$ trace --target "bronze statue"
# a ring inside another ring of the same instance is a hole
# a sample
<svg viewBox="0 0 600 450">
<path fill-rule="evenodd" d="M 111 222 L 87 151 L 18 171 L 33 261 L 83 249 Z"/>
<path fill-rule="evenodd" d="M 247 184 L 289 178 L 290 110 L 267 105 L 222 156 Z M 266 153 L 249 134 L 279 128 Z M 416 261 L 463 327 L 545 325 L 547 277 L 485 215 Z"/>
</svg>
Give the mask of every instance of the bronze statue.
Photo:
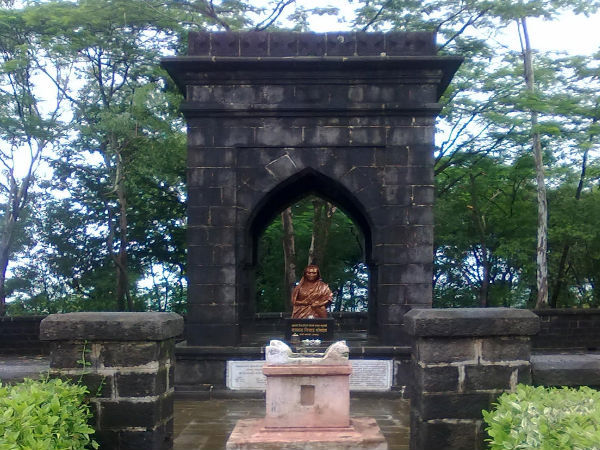
<svg viewBox="0 0 600 450">
<path fill-rule="evenodd" d="M 293 290 L 291 298 L 293 309 L 291 317 L 296 319 L 315 318 L 327 318 L 326 306 L 331 303 L 333 295 L 327 284 L 321 280 L 319 268 L 315 265 L 310 265 L 305 268 L 303 276 L 298 284 Z"/>
</svg>

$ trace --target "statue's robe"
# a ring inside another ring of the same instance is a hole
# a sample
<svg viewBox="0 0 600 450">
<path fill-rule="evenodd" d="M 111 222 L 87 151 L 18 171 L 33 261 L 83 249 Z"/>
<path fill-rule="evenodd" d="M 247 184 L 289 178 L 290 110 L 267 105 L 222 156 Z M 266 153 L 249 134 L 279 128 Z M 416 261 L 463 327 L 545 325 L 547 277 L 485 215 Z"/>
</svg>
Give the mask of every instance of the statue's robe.
<svg viewBox="0 0 600 450">
<path fill-rule="evenodd" d="M 327 318 L 326 306 L 331 303 L 333 295 L 327 284 L 320 280 L 312 282 L 305 280 L 304 276 L 299 283 L 294 289 L 292 293 L 292 303 L 293 309 L 292 314 L 292 318 L 303 319 L 312 316 L 315 318 Z"/>
</svg>

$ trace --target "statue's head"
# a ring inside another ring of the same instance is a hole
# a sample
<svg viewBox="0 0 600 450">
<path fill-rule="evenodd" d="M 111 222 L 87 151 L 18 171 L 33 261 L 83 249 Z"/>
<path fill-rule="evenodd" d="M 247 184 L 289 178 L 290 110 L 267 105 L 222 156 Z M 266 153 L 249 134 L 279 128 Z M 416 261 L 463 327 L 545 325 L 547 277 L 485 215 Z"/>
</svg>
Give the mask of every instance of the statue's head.
<svg viewBox="0 0 600 450">
<path fill-rule="evenodd" d="M 320 273 L 318 266 L 314 265 L 308 265 L 304 270 L 304 278 L 309 281 L 315 281 L 320 279 L 321 278 Z"/>
</svg>

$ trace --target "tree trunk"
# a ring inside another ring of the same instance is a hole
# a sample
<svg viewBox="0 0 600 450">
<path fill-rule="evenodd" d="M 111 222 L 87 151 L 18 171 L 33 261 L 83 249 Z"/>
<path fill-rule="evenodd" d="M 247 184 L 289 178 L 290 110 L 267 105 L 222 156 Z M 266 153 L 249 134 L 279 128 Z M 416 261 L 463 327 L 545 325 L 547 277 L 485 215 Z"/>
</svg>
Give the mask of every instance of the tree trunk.
<svg viewBox="0 0 600 450">
<path fill-rule="evenodd" d="M 120 241 L 118 258 L 119 262 L 117 266 L 118 273 L 117 280 L 117 295 L 121 303 L 126 303 L 128 312 L 134 310 L 133 301 L 129 291 L 128 262 L 127 248 L 128 246 L 128 238 L 127 233 L 128 229 L 127 202 L 122 178 L 118 183 L 117 188 L 117 194 L 119 201 L 120 209 L 119 226 L 120 230 L 119 237 Z"/>
<path fill-rule="evenodd" d="M 281 214 L 283 229 L 283 237 L 282 241 L 284 253 L 284 284 L 286 287 L 286 299 L 284 303 L 286 312 L 291 312 L 292 307 L 291 302 L 291 295 L 296 283 L 296 258 L 294 234 L 292 211 L 291 207 L 287 207 Z"/>
<path fill-rule="evenodd" d="M 308 258 L 308 264 L 322 265 L 324 262 L 325 252 L 333 216 L 338 207 L 321 199 L 317 198 L 312 201 L 314 210 L 313 221 L 313 227 Z"/>
<path fill-rule="evenodd" d="M 537 291 L 536 308 L 543 308 L 548 306 L 548 277 L 547 254 L 547 204 L 543 158 L 539 131 L 537 130 L 538 120 L 538 114 L 536 110 L 531 110 L 531 130 L 532 144 L 535 162 L 537 186 L 538 219 L 537 242 L 537 272 L 536 283 Z M 520 24 L 523 35 L 522 45 L 524 62 L 524 73 L 527 89 L 531 93 L 535 93 L 535 83 L 532 52 L 525 18 L 520 18 Z"/>
<path fill-rule="evenodd" d="M 2 235 L 0 241 L 0 318 L 6 314 L 6 289 L 5 285 L 6 281 L 6 273 L 9 261 L 10 250 L 14 226 L 12 222 L 10 213 L 6 210 L 5 215 L 5 222 L 2 227 Z"/>
</svg>

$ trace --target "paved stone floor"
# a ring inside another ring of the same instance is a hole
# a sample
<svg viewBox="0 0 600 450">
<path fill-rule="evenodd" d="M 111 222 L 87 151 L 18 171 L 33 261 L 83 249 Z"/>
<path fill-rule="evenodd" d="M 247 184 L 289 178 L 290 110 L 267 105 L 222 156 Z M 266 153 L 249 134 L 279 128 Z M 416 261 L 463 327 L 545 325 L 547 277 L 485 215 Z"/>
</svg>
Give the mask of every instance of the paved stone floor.
<svg viewBox="0 0 600 450">
<path fill-rule="evenodd" d="M 174 450 L 224 450 L 227 439 L 238 419 L 257 418 L 264 417 L 265 399 L 223 399 L 203 400 L 175 399 L 174 444 Z M 351 398 L 351 416 L 369 416 L 375 418 L 387 440 L 389 450 L 409 450 L 409 401 L 401 399 L 388 399 L 367 397 Z"/>
</svg>

